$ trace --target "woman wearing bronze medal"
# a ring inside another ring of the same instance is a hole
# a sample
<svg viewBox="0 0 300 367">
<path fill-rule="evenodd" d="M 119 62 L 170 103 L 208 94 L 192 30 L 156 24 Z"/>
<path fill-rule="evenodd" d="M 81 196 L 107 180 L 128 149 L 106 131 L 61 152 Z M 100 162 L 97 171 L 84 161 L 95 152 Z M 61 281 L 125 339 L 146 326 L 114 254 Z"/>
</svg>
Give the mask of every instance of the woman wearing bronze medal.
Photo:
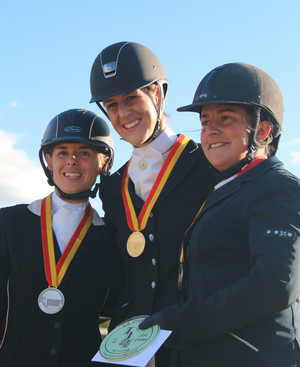
<svg viewBox="0 0 300 367">
<path fill-rule="evenodd" d="M 89 203 L 89 197 L 95 197 L 99 185 L 96 181 L 98 176 L 104 177 L 109 174 L 113 160 L 113 142 L 109 128 L 104 120 L 95 114 L 86 110 L 73 109 L 61 113 L 51 120 L 46 129 L 41 143 L 40 160 L 50 185 L 54 187 L 54 192 L 42 200 L 35 201 L 29 205 L 25 204 L 0 209 L 0 323 L 5 325 L 0 352 L 0 367 L 48 366 L 63 367 L 82 367 L 94 365 L 91 360 L 98 351 L 101 340 L 98 324 L 98 318 L 112 280 L 116 272 L 118 259 L 114 241 L 103 221 Z"/>
<path fill-rule="evenodd" d="M 179 298 L 179 292 L 177 288 L 178 262 L 181 241 L 186 230 L 200 206 L 213 186 L 214 181 L 200 145 L 181 134 L 177 135 L 169 126 L 164 110 L 168 83 L 165 71 L 157 57 L 147 48 L 140 44 L 132 42 L 119 42 L 104 49 L 96 58 L 92 67 L 90 79 L 91 93 L 91 102 L 95 102 L 111 122 L 113 127 L 123 140 L 132 145 L 133 152 L 127 163 L 108 178 L 100 188 L 100 193 L 106 220 L 112 224 L 115 237 L 123 260 L 124 272 L 113 312 L 110 328 L 129 318 L 140 315 L 151 314 L 162 307 L 176 302 Z M 156 357 L 156 367 L 165 367 L 169 359 L 169 352 L 161 348 Z"/>
<path fill-rule="evenodd" d="M 173 347 L 174 359 L 171 366 L 182 367 L 300 367 L 299 336 L 300 308 L 296 301 L 300 286 L 300 180 L 284 168 L 282 162 L 275 156 L 282 128 L 284 107 L 281 92 L 274 80 L 260 68 L 244 63 L 231 63 L 215 68 L 204 77 L 197 88 L 193 103 L 179 110 L 199 112 L 202 127 L 201 142 L 206 157 L 215 169 L 220 181 L 207 199 L 185 236 L 180 259 L 184 275 L 180 280 L 182 291 L 182 303 L 164 308 L 147 319 L 140 325 L 141 329 L 157 324 L 162 328 L 174 331 L 166 343 L 169 347 Z"/>
</svg>

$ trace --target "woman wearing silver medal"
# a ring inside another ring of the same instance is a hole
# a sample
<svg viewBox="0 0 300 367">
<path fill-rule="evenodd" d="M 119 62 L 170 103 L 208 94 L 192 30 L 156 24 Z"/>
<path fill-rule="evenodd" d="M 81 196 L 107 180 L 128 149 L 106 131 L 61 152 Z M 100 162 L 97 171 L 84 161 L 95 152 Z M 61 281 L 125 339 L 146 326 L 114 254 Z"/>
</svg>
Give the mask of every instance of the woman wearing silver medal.
<svg viewBox="0 0 300 367">
<path fill-rule="evenodd" d="M 241 63 L 231 63 L 215 68 L 204 77 L 198 87 L 192 104 L 178 110 L 199 112 L 202 127 L 201 142 L 205 154 L 221 181 L 210 194 L 185 236 L 180 259 L 184 277 L 179 279 L 182 289 L 182 302 L 165 308 L 148 318 L 140 326 L 141 330 L 156 324 L 173 331 L 166 344 L 174 349 L 172 367 L 300 367 L 299 336 L 299 326 L 300 316 L 296 300 L 300 287 L 300 180 L 283 167 L 283 163 L 275 156 L 283 122 L 283 101 L 280 90 L 274 80 L 262 70 L 252 65 Z"/>
<path fill-rule="evenodd" d="M 116 272 L 118 259 L 113 239 L 103 221 L 89 203 L 89 197 L 95 197 L 98 188 L 97 177 L 109 174 L 113 160 L 113 142 L 109 128 L 103 119 L 91 112 L 85 110 L 73 109 L 61 113 L 51 120 L 46 129 L 41 143 L 40 156 L 41 163 L 50 185 L 54 186 L 54 192 L 42 200 L 35 201 L 29 205 L 23 204 L 0 209 L 0 323 L 5 326 L 0 349 L 0 367 L 38 367 L 42 366 L 57 367 L 82 367 L 93 365 L 90 361 L 98 350 L 101 340 L 98 324 L 98 317 L 111 282 Z"/>
<path fill-rule="evenodd" d="M 157 57 L 147 48 L 135 42 L 119 42 L 104 49 L 96 58 L 92 67 L 90 79 L 92 101 L 96 103 L 110 120 L 117 133 L 134 148 L 129 161 L 101 185 L 100 193 L 106 220 L 113 225 L 114 233 L 123 262 L 125 271 L 113 313 L 110 328 L 125 320 L 138 315 L 151 314 L 162 307 L 176 302 L 179 298 L 179 292 L 177 288 L 178 256 L 183 235 L 199 207 L 213 187 L 213 178 L 200 146 L 182 134 L 178 136 L 168 125 L 164 110 L 168 83 L 164 69 Z M 156 357 L 156 367 L 166 367 L 169 359 L 169 352 L 161 348 Z"/>
</svg>

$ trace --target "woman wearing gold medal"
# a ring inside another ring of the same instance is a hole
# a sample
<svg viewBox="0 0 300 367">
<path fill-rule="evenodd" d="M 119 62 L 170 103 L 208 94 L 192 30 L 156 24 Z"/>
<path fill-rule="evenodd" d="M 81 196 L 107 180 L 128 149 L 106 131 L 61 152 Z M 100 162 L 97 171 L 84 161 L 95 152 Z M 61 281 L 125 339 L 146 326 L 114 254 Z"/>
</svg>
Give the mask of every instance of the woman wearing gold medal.
<svg viewBox="0 0 300 367">
<path fill-rule="evenodd" d="M 300 313 L 296 300 L 300 287 L 300 180 L 284 168 L 282 162 L 275 156 L 283 122 L 283 102 L 280 90 L 274 80 L 260 68 L 244 63 L 232 63 L 216 67 L 202 79 L 196 91 L 193 103 L 178 110 L 199 112 L 202 127 L 201 141 L 206 157 L 215 169 L 220 181 L 207 199 L 185 236 L 180 259 L 184 277 L 178 280 L 182 288 L 182 302 L 165 308 L 146 319 L 139 325 L 142 330 L 154 324 L 173 331 L 166 344 L 174 349 L 172 367 L 300 367 L 299 335 Z"/>
<path fill-rule="evenodd" d="M 168 124 L 164 111 L 168 82 L 165 72 L 159 60 L 149 49 L 137 43 L 129 42 L 119 42 L 104 49 L 96 58 L 92 67 L 90 81 L 92 98 L 110 120 L 116 132 L 133 147 L 133 152 L 128 162 L 104 182 L 100 189 L 100 194 L 106 219 L 112 224 L 117 244 L 123 260 L 124 270 L 123 280 L 112 315 L 111 329 L 123 320 L 139 315 L 151 314 L 164 306 L 171 304 L 179 299 L 179 292 L 177 288 L 178 262 L 181 241 L 185 231 L 191 222 L 197 210 L 213 186 L 213 179 L 202 150 L 198 144 L 181 134 L 178 137 Z M 169 359 L 169 352 L 161 348 L 156 357 L 156 367 L 165 367 Z"/>
<path fill-rule="evenodd" d="M 92 365 L 91 360 L 98 350 L 101 340 L 98 324 L 98 317 L 117 267 L 117 254 L 112 237 L 103 221 L 89 203 L 89 198 L 96 195 L 98 187 L 95 183 L 98 176 L 104 177 L 109 174 L 113 160 L 113 143 L 109 128 L 103 119 L 91 112 L 85 110 L 73 109 L 64 112 L 52 119 L 46 129 L 41 143 L 40 156 L 41 163 L 50 185 L 54 186 L 54 192 L 42 200 L 35 201 L 29 205 L 24 204 L 0 209 L 0 322 L 5 326 L 0 349 L 0 367 L 38 367 L 42 366 L 57 367 L 83 367 Z"/>
</svg>

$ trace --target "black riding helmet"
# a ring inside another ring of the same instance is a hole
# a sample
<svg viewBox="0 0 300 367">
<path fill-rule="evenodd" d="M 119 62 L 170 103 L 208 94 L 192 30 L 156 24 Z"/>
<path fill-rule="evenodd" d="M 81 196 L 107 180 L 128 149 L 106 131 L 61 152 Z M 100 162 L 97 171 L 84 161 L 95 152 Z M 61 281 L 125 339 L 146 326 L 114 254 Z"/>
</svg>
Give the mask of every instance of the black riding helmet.
<svg viewBox="0 0 300 367">
<path fill-rule="evenodd" d="M 71 109 L 61 113 L 53 118 L 48 125 L 44 133 L 41 143 L 41 147 L 39 153 L 40 162 L 47 177 L 49 185 L 55 186 L 63 198 L 73 200 L 81 199 L 91 197 L 95 197 L 98 189 L 99 184 L 96 184 L 94 190 L 86 190 L 79 193 L 69 194 L 64 192 L 55 184 L 51 173 L 45 163 L 44 158 L 46 154 L 50 152 L 52 147 L 61 142 L 69 142 L 82 143 L 93 146 L 101 153 L 107 156 L 108 158 L 99 176 L 102 178 L 109 174 L 113 163 L 114 153 L 113 138 L 107 123 L 99 116 L 89 111 L 82 109 Z"/>
<path fill-rule="evenodd" d="M 100 103 L 105 99 L 110 97 L 129 92 L 148 86 L 154 83 L 158 84 L 160 92 L 159 106 L 157 112 L 158 116 L 156 126 L 150 138 L 154 139 L 160 127 L 161 116 L 162 112 L 161 106 L 162 98 L 162 89 L 165 97 L 166 96 L 168 83 L 164 69 L 157 57 L 147 48 L 140 44 L 132 42 L 120 42 L 109 46 L 102 51 L 96 58 L 92 66 L 90 77 L 91 98 L 90 103 L 95 102 L 108 118 L 107 112 Z"/>
<path fill-rule="evenodd" d="M 177 111 L 189 111 L 201 113 L 202 107 L 209 104 L 229 104 L 238 105 L 251 108 L 252 114 L 251 130 L 249 138 L 249 149 L 246 158 L 241 162 L 227 171 L 222 173 L 222 179 L 240 171 L 243 166 L 253 160 L 254 154 L 257 147 L 272 145 L 273 149 L 272 155 L 276 154 L 277 149 L 283 122 L 283 114 L 284 110 L 283 99 L 279 88 L 275 81 L 265 72 L 257 67 L 244 63 L 230 63 L 215 68 L 206 75 L 201 81 L 196 90 L 192 104 L 178 108 Z M 255 139 L 256 131 L 262 115 L 268 116 L 273 127 L 270 136 L 266 142 L 259 142 Z"/>
</svg>

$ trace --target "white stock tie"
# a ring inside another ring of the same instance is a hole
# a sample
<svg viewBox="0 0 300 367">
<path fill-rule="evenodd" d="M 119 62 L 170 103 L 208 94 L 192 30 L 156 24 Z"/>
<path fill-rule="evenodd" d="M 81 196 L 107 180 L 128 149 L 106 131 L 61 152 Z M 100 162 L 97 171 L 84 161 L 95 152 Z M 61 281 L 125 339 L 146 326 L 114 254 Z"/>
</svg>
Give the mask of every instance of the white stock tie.
<svg viewBox="0 0 300 367">
<path fill-rule="evenodd" d="M 52 226 L 57 240 L 62 254 L 63 253 L 82 218 L 85 212 L 85 208 L 81 208 L 74 210 L 69 209 L 65 206 L 61 206 L 58 210 L 53 216 L 52 222 Z"/>
<path fill-rule="evenodd" d="M 128 171 L 128 173 L 135 185 L 135 190 L 136 194 L 141 197 L 145 202 L 151 190 L 157 176 L 160 170 L 164 163 L 164 159 L 161 153 L 157 150 L 151 147 L 147 147 L 147 149 L 140 151 L 134 151 L 131 160 Z"/>
</svg>

